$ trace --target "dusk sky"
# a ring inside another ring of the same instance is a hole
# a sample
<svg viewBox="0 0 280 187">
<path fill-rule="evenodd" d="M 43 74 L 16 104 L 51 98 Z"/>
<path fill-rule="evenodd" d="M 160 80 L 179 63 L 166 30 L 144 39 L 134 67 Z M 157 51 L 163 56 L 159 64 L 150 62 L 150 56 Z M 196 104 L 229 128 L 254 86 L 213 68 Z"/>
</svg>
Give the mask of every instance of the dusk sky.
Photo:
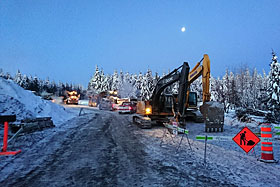
<svg viewBox="0 0 280 187">
<path fill-rule="evenodd" d="M 79 83 L 86 86 L 97 65 L 104 70 L 105 74 L 112 74 L 115 70 L 133 73 L 146 72 L 149 67 L 153 73 L 157 71 L 161 74 L 180 66 L 184 61 L 189 62 L 191 69 L 207 52 L 211 61 L 211 73 L 215 77 L 224 75 L 226 68 L 233 70 L 243 65 L 268 72 L 272 48 L 280 57 L 280 0 L 211 0 L 207 1 L 191 0 L 110 0 L 1 0 L 0 5 L 0 67 L 5 72 L 9 72 L 14 75 L 18 69 L 24 74 L 33 75 L 43 79 L 47 77 L 56 81 Z M 182 26 L 186 28 L 185 32 L 181 31 Z"/>
</svg>

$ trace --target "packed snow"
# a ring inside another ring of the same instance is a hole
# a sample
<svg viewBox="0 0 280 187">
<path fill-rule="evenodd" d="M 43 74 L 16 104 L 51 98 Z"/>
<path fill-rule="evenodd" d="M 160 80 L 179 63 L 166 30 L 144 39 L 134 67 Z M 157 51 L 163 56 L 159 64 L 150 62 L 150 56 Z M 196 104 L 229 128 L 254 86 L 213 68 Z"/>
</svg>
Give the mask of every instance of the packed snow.
<svg viewBox="0 0 280 187">
<path fill-rule="evenodd" d="M 65 110 L 65 108 L 61 106 L 46 100 L 42 100 L 39 96 L 34 95 L 31 91 L 25 90 L 19 86 L 11 80 L 7 80 L 0 77 L 0 115 L 16 115 L 17 120 L 20 120 L 28 118 L 45 117 L 51 117 L 55 125 L 59 125 L 69 119 L 74 115 Z"/>
</svg>

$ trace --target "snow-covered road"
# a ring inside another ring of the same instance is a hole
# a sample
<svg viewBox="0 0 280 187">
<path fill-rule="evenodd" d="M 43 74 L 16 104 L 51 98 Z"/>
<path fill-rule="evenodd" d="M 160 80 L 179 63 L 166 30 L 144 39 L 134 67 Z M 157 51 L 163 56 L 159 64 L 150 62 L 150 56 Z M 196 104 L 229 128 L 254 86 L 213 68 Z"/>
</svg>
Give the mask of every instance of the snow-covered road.
<svg viewBox="0 0 280 187">
<path fill-rule="evenodd" d="M 190 135 L 191 151 L 185 138 L 178 154 L 176 150 L 180 135 L 172 142 L 170 136 L 165 138 L 162 146 L 160 146 L 164 128 L 160 127 L 143 130 L 132 124 L 131 115 L 120 115 L 114 112 L 94 110 L 85 110 L 85 114 L 76 117 L 57 127 L 28 135 L 19 137 L 12 149 L 22 148 L 22 153 L 12 157 L 0 157 L 0 186 L 124 186 L 280 186 L 280 164 L 265 164 L 256 160 L 253 155 L 248 156 L 236 149 L 228 149 L 232 145 L 212 144 L 207 145 L 207 165 L 203 164 L 204 143 L 193 140 L 194 135 Z M 188 127 L 196 134 L 203 131 L 203 127 L 191 126 L 203 124 L 193 124 Z M 76 107 L 72 113 L 78 114 L 79 108 Z"/>
</svg>

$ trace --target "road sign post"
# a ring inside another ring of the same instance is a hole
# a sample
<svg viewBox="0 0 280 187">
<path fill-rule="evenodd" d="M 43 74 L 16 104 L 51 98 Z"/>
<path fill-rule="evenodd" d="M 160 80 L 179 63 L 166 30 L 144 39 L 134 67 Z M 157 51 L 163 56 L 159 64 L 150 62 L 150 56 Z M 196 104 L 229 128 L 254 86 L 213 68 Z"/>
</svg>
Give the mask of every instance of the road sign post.
<svg viewBox="0 0 280 187">
<path fill-rule="evenodd" d="M 198 135 L 197 137 L 196 135 L 196 140 L 201 140 L 205 142 L 204 157 L 204 162 L 206 165 L 206 159 L 207 145 L 207 141 L 229 141 L 233 139 L 229 136 L 214 136 L 202 135 Z"/>
</svg>

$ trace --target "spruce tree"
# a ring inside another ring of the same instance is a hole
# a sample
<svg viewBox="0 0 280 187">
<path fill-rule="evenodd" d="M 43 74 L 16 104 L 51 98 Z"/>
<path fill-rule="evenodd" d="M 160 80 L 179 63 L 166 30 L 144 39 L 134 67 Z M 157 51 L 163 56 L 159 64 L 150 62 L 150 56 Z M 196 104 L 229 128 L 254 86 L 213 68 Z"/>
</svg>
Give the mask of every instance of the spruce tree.
<svg viewBox="0 0 280 187">
<path fill-rule="evenodd" d="M 90 94 L 98 94 L 100 92 L 101 88 L 101 77 L 97 64 L 96 67 L 95 72 L 94 74 L 89 82 L 88 87 L 88 92 L 90 92 Z"/>
<path fill-rule="evenodd" d="M 276 115 L 276 110 L 278 114 L 278 112 L 280 108 L 280 65 L 277 59 L 277 57 L 273 50 L 272 55 L 272 60 L 270 64 L 269 81 L 269 86 L 268 93 L 269 97 L 268 106 L 271 111 L 272 111 L 273 115 Z"/>
<path fill-rule="evenodd" d="M 32 83 L 32 89 L 30 90 L 37 92 L 35 93 L 39 94 L 39 81 L 37 77 L 38 76 L 34 76 Z"/>
<path fill-rule="evenodd" d="M 17 70 L 17 72 L 14 78 L 14 82 L 18 84 L 18 85 L 22 87 L 22 76 L 19 70 Z"/>
<path fill-rule="evenodd" d="M 22 86 L 24 89 L 28 89 L 30 82 L 28 77 L 26 77 L 28 76 L 24 74 L 22 80 Z"/>
<path fill-rule="evenodd" d="M 141 85 L 141 94 L 142 100 L 149 100 L 152 94 L 154 88 L 153 81 L 152 73 L 150 69 L 149 68 L 147 72 L 143 77 L 143 81 Z"/>
<path fill-rule="evenodd" d="M 105 74 L 104 76 L 104 73 L 102 68 L 100 75 L 100 84 L 99 82 L 100 86 L 98 91 L 101 92 L 108 91 L 107 86 L 106 80 L 107 81 Z"/>
<path fill-rule="evenodd" d="M 119 78 L 117 70 L 115 70 L 112 78 L 112 85 L 111 90 L 114 91 L 119 89 Z"/>
</svg>

